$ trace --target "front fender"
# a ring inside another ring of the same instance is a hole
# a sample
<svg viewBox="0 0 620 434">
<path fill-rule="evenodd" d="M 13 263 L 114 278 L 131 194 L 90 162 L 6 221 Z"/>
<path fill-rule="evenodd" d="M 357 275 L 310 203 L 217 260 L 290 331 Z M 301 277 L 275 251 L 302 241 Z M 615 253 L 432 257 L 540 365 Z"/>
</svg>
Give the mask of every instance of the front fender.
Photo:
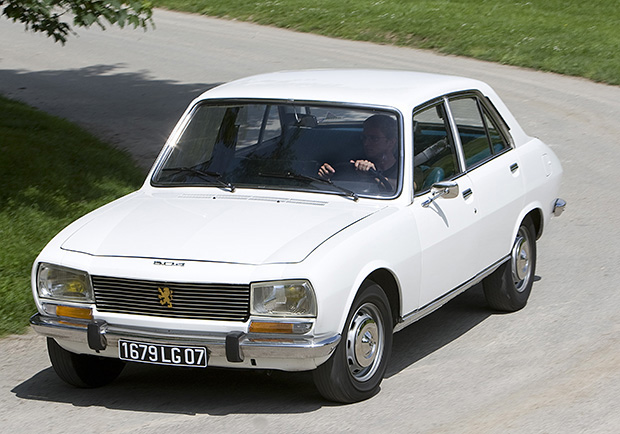
<svg viewBox="0 0 620 434">
<path fill-rule="evenodd" d="M 311 281 L 315 290 L 319 309 L 315 329 L 317 334 L 341 332 L 352 304 L 363 282 L 375 271 L 381 269 L 391 273 L 397 285 L 396 289 L 402 309 L 414 310 L 419 302 L 420 268 L 421 264 L 420 245 L 416 224 L 407 209 L 387 208 L 359 222 L 344 230 L 318 248 L 307 260 Z"/>
</svg>

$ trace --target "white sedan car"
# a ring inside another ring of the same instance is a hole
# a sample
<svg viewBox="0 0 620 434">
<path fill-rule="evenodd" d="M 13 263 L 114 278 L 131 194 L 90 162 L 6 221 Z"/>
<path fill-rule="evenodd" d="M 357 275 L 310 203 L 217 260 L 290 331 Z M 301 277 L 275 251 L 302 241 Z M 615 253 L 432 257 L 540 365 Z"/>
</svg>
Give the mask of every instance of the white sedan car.
<svg viewBox="0 0 620 434">
<path fill-rule="evenodd" d="M 313 371 L 317 389 L 328 400 L 353 403 L 377 393 L 389 360 L 393 334 L 481 281 L 489 307 L 513 312 L 525 306 L 535 277 L 536 242 L 553 215 L 560 215 L 566 203 L 557 197 L 563 168 L 550 147 L 525 133 L 493 90 L 484 83 L 466 78 L 411 72 L 375 70 L 324 70 L 271 73 L 234 81 L 209 90 L 192 102 L 172 133 L 141 189 L 86 215 L 63 230 L 41 251 L 32 268 L 32 288 L 38 311 L 30 320 L 35 330 L 46 337 L 52 367 L 63 380 L 78 387 L 96 387 L 114 380 L 127 362 L 194 367 L 218 367 Z"/>
</svg>

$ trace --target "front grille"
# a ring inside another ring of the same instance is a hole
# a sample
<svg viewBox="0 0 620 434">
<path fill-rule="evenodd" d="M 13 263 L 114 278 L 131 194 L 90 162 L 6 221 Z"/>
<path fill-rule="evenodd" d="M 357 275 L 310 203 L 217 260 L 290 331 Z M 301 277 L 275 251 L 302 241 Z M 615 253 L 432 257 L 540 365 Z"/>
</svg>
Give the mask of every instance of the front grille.
<svg viewBox="0 0 620 434">
<path fill-rule="evenodd" d="M 249 285 L 231 285 L 167 282 L 127 279 L 99 276 L 91 276 L 94 289 L 96 305 L 99 311 L 117 313 L 191 319 L 238 321 L 246 321 L 249 317 L 249 306 L 250 290 Z M 169 295 L 171 291 L 171 296 L 169 300 L 164 296 L 160 301 L 160 295 Z"/>
</svg>

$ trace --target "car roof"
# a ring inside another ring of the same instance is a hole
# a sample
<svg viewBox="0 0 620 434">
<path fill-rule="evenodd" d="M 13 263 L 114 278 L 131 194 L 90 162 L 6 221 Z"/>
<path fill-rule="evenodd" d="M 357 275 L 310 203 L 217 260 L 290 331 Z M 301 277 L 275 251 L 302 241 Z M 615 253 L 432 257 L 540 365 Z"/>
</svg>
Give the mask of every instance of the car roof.
<svg viewBox="0 0 620 434">
<path fill-rule="evenodd" d="M 257 75 L 229 82 L 205 92 L 199 99 L 241 98 L 280 99 L 288 100 L 340 102 L 375 105 L 391 107 L 407 107 L 416 106 L 439 96 L 463 90 L 479 89 L 486 95 L 494 92 L 484 83 L 477 80 L 461 77 L 438 74 L 406 71 L 358 69 L 332 69 L 325 70 L 284 71 Z"/>
</svg>

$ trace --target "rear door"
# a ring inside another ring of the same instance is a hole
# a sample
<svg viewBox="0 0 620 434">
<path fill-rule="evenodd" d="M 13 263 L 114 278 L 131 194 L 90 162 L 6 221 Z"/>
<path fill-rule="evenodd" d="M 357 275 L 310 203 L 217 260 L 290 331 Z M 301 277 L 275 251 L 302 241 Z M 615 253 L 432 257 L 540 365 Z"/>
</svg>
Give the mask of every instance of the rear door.
<svg viewBox="0 0 620 434">
<path fill-rule="evenodd" d="M 483 270 L 508 254 L 513 243 L 513 233 L 518 215 L 523 207 L 524 195 L 524 184 L 516 152 L 512 147 L 509 133 L 503 122 L 485 99 L 478 94 L 472 93 L 450 98 L 449 107 L 463 152 L 464 168 L 471 183 L 472 198 L 475 202 L 477 219 L 474 231 L 477 238 L 471 253 L 477 260 L 476 268 Z"/>
</svg>

